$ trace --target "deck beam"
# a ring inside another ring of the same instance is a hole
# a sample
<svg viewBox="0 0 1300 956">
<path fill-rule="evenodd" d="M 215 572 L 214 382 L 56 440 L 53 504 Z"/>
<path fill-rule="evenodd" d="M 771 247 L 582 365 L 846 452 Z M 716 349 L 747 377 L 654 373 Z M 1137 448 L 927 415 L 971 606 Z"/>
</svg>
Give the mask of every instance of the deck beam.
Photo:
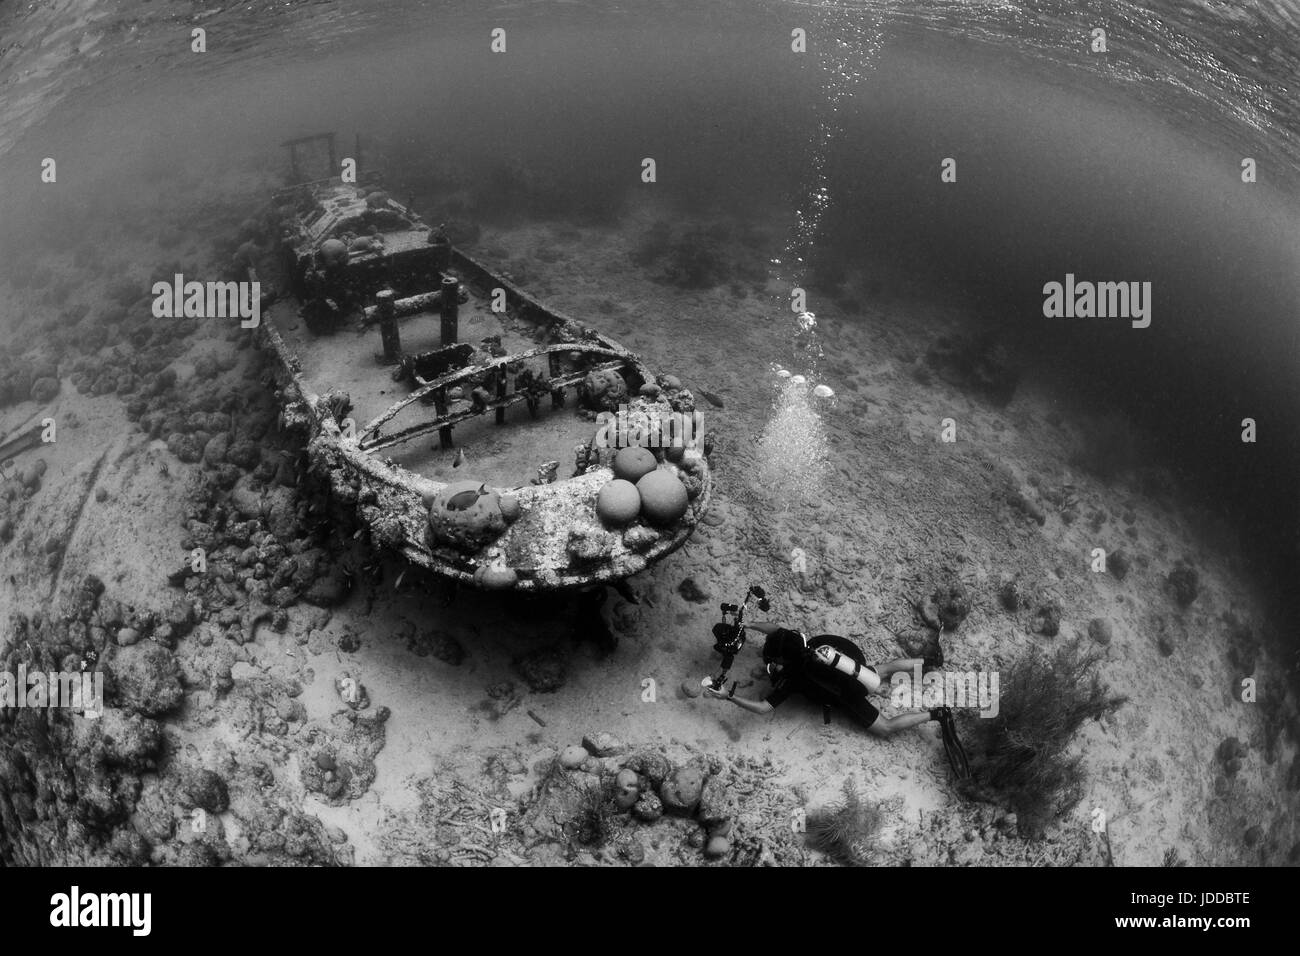
<svg viewBox="0 0 1300 956">
<path fill-rule="evenodd" d="M 362 439 L 359 445 L 363 451 L 372 452 L 399 444 L 418 436 L 436 430 L 448 436 L 441 445 L 446 448 L 454 447 L 449 438 L 452 426 L 491 411 L 496 411 L 498 423 L 503 423 L 506 409 L 530 398 L 527 391 L 513 393 L 493 400 L 480 408 L 471 408 L 455 412 L 446 412 L 445 399 L 441 404 L 434 402 L 439 415 L 434 420 L 409 427 L 393 434 Z M 612 361 L 575 373 L 552 382 L 553 392 L 563 394 L 564 389 L 576 386 L 592 371 L 617 370 L 625 366 L 623 361 Z M 374 430 L 366 428 L 366 435 Z M 441 389 L 445 394 L 445 386 Z"/>
</svg>

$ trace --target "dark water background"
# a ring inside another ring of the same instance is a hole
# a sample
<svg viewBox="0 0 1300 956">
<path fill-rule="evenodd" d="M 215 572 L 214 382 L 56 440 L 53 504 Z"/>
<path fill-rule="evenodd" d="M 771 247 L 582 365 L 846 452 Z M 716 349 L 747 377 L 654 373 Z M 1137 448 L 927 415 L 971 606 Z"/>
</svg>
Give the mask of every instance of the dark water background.
<svg viewBox="0 0 1300 956">
<path fill-rule="evenodd" d="M 660 174 L 655 196 L 688 210 L 782 217 L 790 223 L 791 249 L 807 259 L 806 281 L 860 267 L 904 277 L 941 299 L 961 303 L 1084 409 L 1120 412 L 1156 433 L 1136 454 L 1182 471 L 1231 518 L 1281 597 L 1297 579 L 1300 378 L 1300 160 L 1300 15 L 1293 0 L 1235 4 L 1018 3 L 817 4 L 764 2 L 447 4 L 399 2 L 376 4 L 196 5 L 176 12 L 143 3 L 135 14 L 98 17 L 96 3 L 82 4 L 87 29 L 43 50 L 40 17 L 1 10 L 0 259 L 14 268 L 76 239 L 88 223 L 146 203 L 157 180 L 278 159 L 281 140 L 322 129 L 365 132 L 383 144 L 391 176 L 418 191 L 501 182 L 500 221 L 557 213 L 612 222 L 635 200 L 640 159 L 655 156 Z M 1136 331 L 1120 320 L 1047 320 L 1042 315 L 1042 285 L 1071 272 L 1082 278 L 1153 282 L 1153 325 Z M 47 154 L 60 158 L 58 190 L 40 188 L 33 169 Z M 188 53 L 189 30 L 196 21 L 208 29 L 208 55 Z M 1089 54 L 1088 31 L 1107 28 L 1111 53 Z M 507 29 L 507 55 L 488 54 L 488 30 Z M 939 159 L 958 159 L 958 184 L 939 183 Z M 1241 157 L 1259 160 L 1259 184 L 1240 183 Z M 788 51 L 793 26 L 809 30 L 809 54 Z M 1259 421 L 1259 444 L 1239 442 L 1243 417 Z M 827 190 L 824 212 L 810 198 L 819 184 Z M 774 302 L 773 321 L 790 321 Z"/>
</svg>

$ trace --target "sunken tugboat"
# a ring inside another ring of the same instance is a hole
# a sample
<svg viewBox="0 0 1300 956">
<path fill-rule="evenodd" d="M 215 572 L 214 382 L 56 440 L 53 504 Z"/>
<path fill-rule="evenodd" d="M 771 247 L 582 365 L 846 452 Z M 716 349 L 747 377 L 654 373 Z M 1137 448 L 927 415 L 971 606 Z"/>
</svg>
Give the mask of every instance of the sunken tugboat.
<svg viewBox="0 0 1300 956">
<path fill-rule="evenodd" d="M 692 395 L 673 375 L 657 375 L 618 343 L 574 319 L 541 305 L 513 283 L 452 246 L 443 232 L 388 196 L 373 176 L 353 185 L 336 178 L 305 182 L 277 193 L 258 226 L 276 241 L 242 246 L 237 258 L 251 277 L 274 289 L 257 334 L 272 353 L 284 426 L 301 433 L 314 474 L 326 480 L 332 501 L 354 514 L 376 544 L 442 576 L 482 588 L 536 592 L 619 582 L 681 547 L 703 516 L 712 490 L 708 450 Z M 301 150 L 327 148 L 329 168 L 335 169 L 332 133 L 288 143 L 297 183 Z"/>
</svg>

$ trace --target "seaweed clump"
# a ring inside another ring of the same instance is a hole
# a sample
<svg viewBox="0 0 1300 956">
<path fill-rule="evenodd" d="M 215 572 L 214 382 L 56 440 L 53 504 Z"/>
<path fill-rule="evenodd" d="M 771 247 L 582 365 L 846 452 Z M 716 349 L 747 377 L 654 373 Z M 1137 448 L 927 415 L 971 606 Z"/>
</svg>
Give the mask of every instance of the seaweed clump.
<svg viewBox="0 0 1300 956">
<path fill-rule="evenodd" d="M 575 785 L 576 795 L 576 805 L 567 829 L 572 840 L 580 845 L 595 849 L 603 847 L 614 837 L 617 827 L 617 808 L 614 801 L 615 791 L 613 778 L 603 778 L 600 782 L 586 785 Z"/>
<path fill-rule="evenodd" d="M 536 649 L 518 657 L 513 662 L 513 667 L 533 692 L 548 693 L 556 691 L 565 685 L 568 676 L 569 654 L 562 648 L 555 645 Z"/>
<path fill-rule="evenodd" d="M 724 282 L 728 276 L 726 265 L 714 242 L 708 234 L 701 230 L 691 230 L 678 237 L 669 250 L 665 272 L 665 280 L 685 289 L 709 289 Z"/>
<path fill-rule="evenodd" d="M 923 362 L 942 379 L 957 387 L 979 395 L 996 405 L 1003 406 L 1009 404 L 1019 384 L 1020 373 L 1005 346 L 991 332 L 969 335 L 958 334 L 941 336 L 928 348 Z"/>
<path fill-rule="evenodd" d="M 1082 651 L 1077 641 L 1063 647 L 1051 656 L 1032 654 L 1016 662 L 1003 682 L 997 717 L 974 721 L 973 769 L 976 781 L 971 796 L 1007 805 L 1017 813 L 1020 831 L 1027 836 L 1039 837 L 1049 822 L 1073 809 L 1082 798 L 1085 775 L 1081 757 L 1066 755 L 1068 744 L 1086 720 L 1100 718 L 1121 706 L 1126 698 L 1111 695 L 1094 668 L 1101 658 L 1096 651 Z"/>
<path fill-rule="evenodd" d="M 825 854 L 834 861 L 846 866 L 870 866 L 877 836 L 881 828 L 883 815 L 877 802 L 865 800 L 859 792 L 852 778 L 846 778 L 842 787 L 843 800 L 833 806 L 814 813 L 807 822 L 807 841 L 810 847 Z"/>
<path fill-rule="evenodd" d="M 1184 561 L 1176 565 L 1167 578 L 1168 587 L 1174 599 L 1179 606 L 1185 608 L 1191 605 L 1199 593 L 1199 577 L 1194 567 Z"/>
</svg>

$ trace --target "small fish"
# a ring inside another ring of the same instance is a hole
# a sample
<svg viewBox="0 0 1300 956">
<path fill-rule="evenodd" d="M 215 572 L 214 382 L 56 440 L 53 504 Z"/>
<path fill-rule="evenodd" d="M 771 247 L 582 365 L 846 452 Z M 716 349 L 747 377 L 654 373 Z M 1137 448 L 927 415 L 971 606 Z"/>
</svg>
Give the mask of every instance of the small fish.
<svg viewBox="0 0 1300 956">
<path fill-rule="evenodd" d="M 699 392 L 703 397 L 715 407 L 720 408 L 725 408 L 724 403 L 722 399 L 714 393 L 706 390 L 700 389 Z"/>
<path fill-rule="evenodd" d="M 466 457 L 463 448 L 458 448 L 454 457 L 453 464 L 453 468 L 458 468 L 466 461 Z"/>
<path fill-rule="evenodd" d="M 486 483 L 482 483 L 477 490 L 468 490 L 460 492 L 448 499 L 445 506 L 447 511 L 463 511 L 473 507 L 479 498 L 488 494 Z"/>
</svg>

